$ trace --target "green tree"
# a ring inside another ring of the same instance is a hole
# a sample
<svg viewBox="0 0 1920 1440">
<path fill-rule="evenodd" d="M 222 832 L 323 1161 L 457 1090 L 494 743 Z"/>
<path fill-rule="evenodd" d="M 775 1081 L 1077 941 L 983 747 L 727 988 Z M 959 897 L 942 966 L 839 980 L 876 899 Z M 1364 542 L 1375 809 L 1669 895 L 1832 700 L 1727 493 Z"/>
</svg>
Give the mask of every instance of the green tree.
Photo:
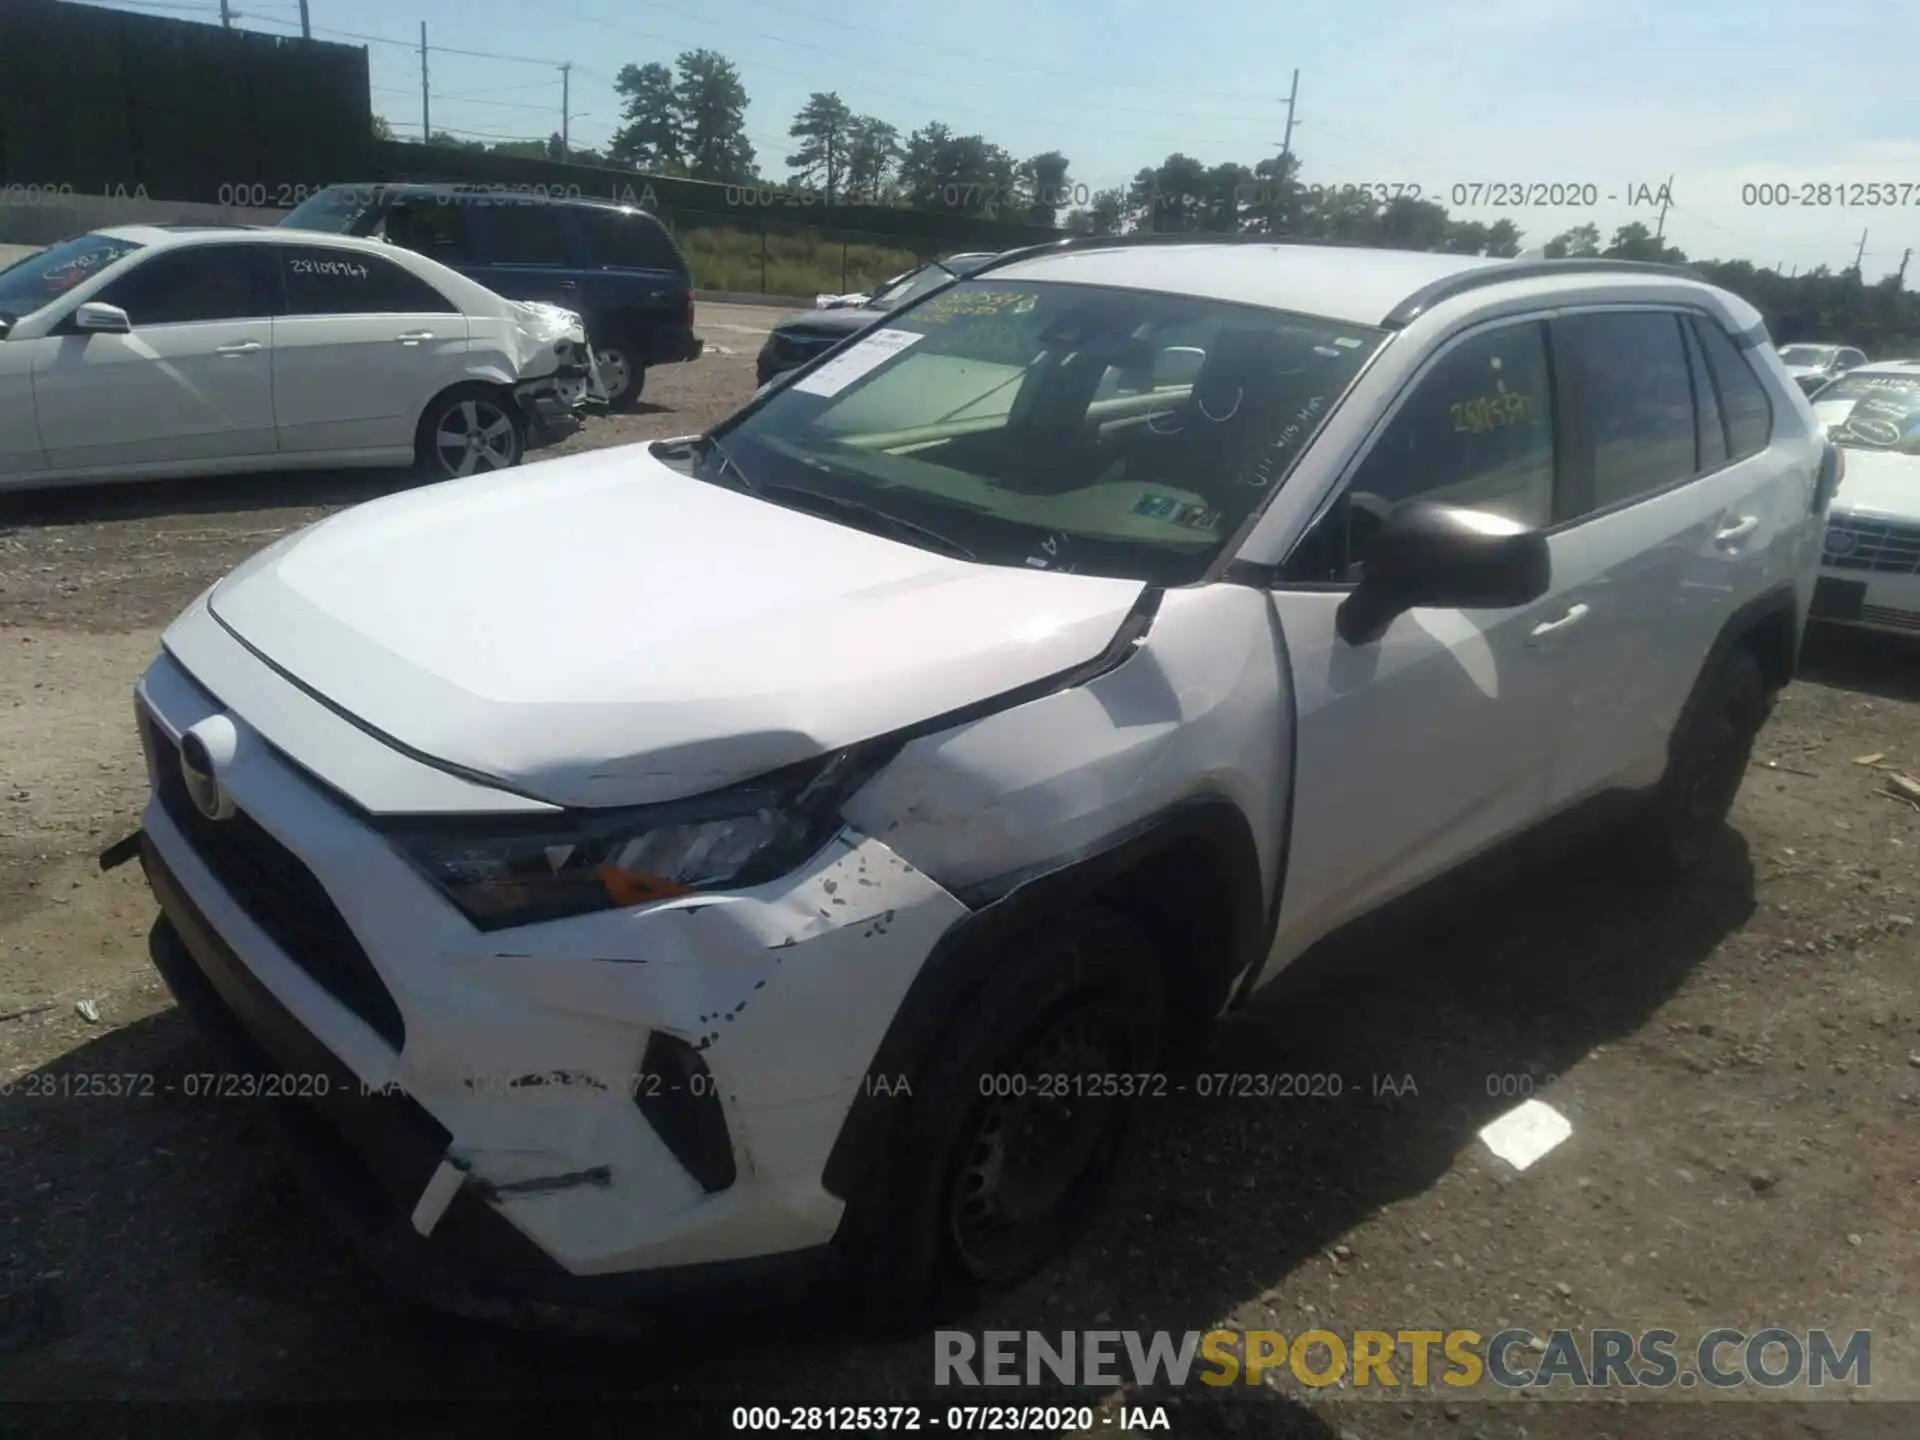
<svg viewBox="0 0 1920 1440">
<path fill-rule="evenodd" d="M 955 136 L 945 124 L 935 121 L 911 133 L 906 143 L 899 166 L 901 187 L 909 205 L 988 218 L 1001 215 L 1011 203 L 1015 164 L 1008 152 L 977 135 Z"/>
<path fill-rule="evenodd" d="M 426 143 L 431 147 L 484 153 L 488 147 L 484 141 L 459 138 L 446 130 L 431 132 Z"/>
<path fill-rule="evenodd" d="M 1127 190 L 1121 186 L 1096 191 L 1091 194 L 1088 206 L 1076 209 L 1065 217 L 1066 228 L 1073 233 L 1101 235 L 1112 235 L 1122 233 L 1128 214 Z"/>
<path fill-rule="evenodd" d="M 695 179 L 734 184 L 750 184 L 756 180 L 755 150 L 744 131 L 745 112 L 749 101 L 736 67 L 718 52 L 699 48 L 679 56 L 673 94 L 680 126 L 687 173 Z"/>
<path fill-rule="evenodd" d="M 885 197 L 901 153 L 898 132 L 894 126 L 871 116 L 857 116 L 850 126 L 846 162 L 846 189 L 849 196 L 877 203 Z"/>
<path fill-rule="evenodd" d="M 788 134 L 803 141 L 799 148 L 785 159 L 794 180 L 821 189 L 829 205 L 843 199 L 856 117 L 836 92 L 814 92 L 792 122 Z"/>
<path fill-rule="evenodd" d="M 375 140 L 392 141 L 397 138 L 391 124 L 383 115 L 372 115 L 372 129 Z"/>
<path fill-rule="evenodd" d="M 1138 170 L 1127 194 L 1129 210 L 1138 228 L 1155 233 L 1177 233 L 1203 229 L 1212 207 L 1208 191 L 1208 169 L 1202 162 L 1177 152 L 1166 157 L 1158 166 Z"/>
<path fill-rule="evenodd" d="M 1591 258 L 1600 255 L 1601 241 L 1597 225 L 1589 223 L 1568 230 L 1554 237 L 1546 243 L 1544 250 L 1547 258 Z"/>
<path fill-rule="evenodd" d="M 1070 196 L 1069 161 L 1059 151 L 1048 151 L 1021 162 L 1015 174 L 1016 193 L 1022 208 L 1021 218 L 1028 223 L 1052 227 L 1058 225 L 1058 216 Z"/>
<path fill-rule="evenodd" d="M 1666 245 L 1652 234 L 1643 223 L 1635 221 L 1618 228 L 1611 242 L 1602 253 L 1605 258 L 1664 263 L 1683 263 L 1686 257 L 1679 249 Z"/>
<path fill-rule="evenodd" d="M 624 99 L 622 118 L 625 123 L 613 134 L 608 149 L 610 157 L 649 172 L 671 174 L 684 173 L 685 160 L 680 111 L 671 68 L 661 63 L 650 63 L 642 65 L 627 64 L 616 74 L 615 89 Z"/>
<path fill-rule="evenodd" d="M 1495 258 L 1513 258 L 1521 253 L 1521 233 L 1511 220 L 1501 219 L 1487 229 L 1487 243 L 1482 253 Z"/>
</svg>

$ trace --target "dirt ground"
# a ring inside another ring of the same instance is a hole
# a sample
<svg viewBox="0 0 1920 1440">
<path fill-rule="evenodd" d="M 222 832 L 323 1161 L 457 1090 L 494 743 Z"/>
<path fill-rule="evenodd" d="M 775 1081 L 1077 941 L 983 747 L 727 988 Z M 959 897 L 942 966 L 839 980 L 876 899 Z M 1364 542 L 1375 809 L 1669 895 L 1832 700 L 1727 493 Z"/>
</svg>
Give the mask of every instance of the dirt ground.
<svg viewBox="0 0 1920 1440">
<path fill-rule="evenodd" d="M 1816 635 L 1805 675 L 1781 700 L 1712 871 L 1677 895 L 1634 890 L 1584 853 L 1495 892 L 1467 920 L 1287 981 L 1222 1031 L 1208 1070 L 1343 1074 L 1340 1099 L 1167 1100 L 1152 1107 L 1122 1190 L 1063 1261 L 963 1324 L 969 1329 L 1436 1328 L 1669 1327 L 1688 1339 L 1711 1327 L 1872 1330 L 1872 1398 L 1669 1400 L 1602 1395 L 1314 1391 L 1291 1378 L 1235 1398 L 1164 1392 L 1127 1401 L 1166 1408 L 1174 1433 L 1357 1437 L 1920 1436 L 1920 811 L 1878 792 L 1884 765 L 1920 774 L 1920 655 Z M 633 1346 L 519 1335 L 452 1320 L 397 1302 L 318 1224 L 240 1102 L 166 1094 L 168 1080 L 212 1063 L 150 969 L 143 941 L 155 910 L 134 865 L 101 875 L 95 853 L 132 829 L 145 796 L 129 694 L 165 623 L 207 584 L 271 538 L 401 481 L 285 476 L 0 499 L 0 1397 L 52 1400 L 482 1399 L 489 1418 L 547 1414 L 551 1400 L 611 1399 L 682 1434 L 728 1431 L 732 1406 L 1039 1401 L 1101 1404 L 1096 1430 L 1114 1428 L 1116 1395 L 933 1392 L 931 1341 L 860 1345 L 792 1316 Z M 593 421 L 563 451 L 698 430 L 747 395 L 760 332 L 776 312 L 706 306 L 707 358 L 651 375 L 643 414 Z M 1529 1092 L 1572 1120 L 1569 1142 L 1522 1175 L 1490 1156 L 1475 1131 Z M 80 1095 L 77 1076 L 156 1075 L 152 1097 Z"/>
</svg>

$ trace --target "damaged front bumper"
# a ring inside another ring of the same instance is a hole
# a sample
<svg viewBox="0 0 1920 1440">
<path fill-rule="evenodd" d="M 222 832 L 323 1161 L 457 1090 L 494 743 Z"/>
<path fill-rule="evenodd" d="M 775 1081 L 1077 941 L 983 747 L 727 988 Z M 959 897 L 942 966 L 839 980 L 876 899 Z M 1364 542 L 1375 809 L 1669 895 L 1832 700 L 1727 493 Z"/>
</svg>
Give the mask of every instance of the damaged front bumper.
<svg viewBox="0 0 1920 1440">
<path fill-rule="evenodd" d="M 642 1324 L 667 1306 L 683 1317 L 689 1307 L 731 1311 L 795 1301 L 826 1284 L 831 1274 L 825 1245 L 770 1256 L 603 1275 L 570 1274 L 505 1215 L 500 1205 L 514 1190 L 483 1182 L 436 1188 L 453 1137 L 423 1106 L 394 1087 L 367 1085 L 300 1023 L 217 934 L 144 835 L 140 857 L 163 912 L 148 937 L 151 958 L 180 1005 L 217 1049 L 235 1092 L 260 1097 L 260 1113 L 318 1208 L 392 1287 L 439 1308 L 484 1320 L 530 1328 L 567 1328 L 596 1333 Z M 609 1169 L 601 1167 L 565 1181 L 604 1188 L 612 1183 Z M 429 1234 L 420 1233 L 422 1200 L 435 1205 Z M 571 1186 L 521 1182 L 522 1193 Z"/>
<path fill-rule="evenodd" d="M 580 316 L 561 307 L 532 302 L 515 302 L 522 342 L 520 359 L 522 378 L 514 393 L 526 418 L 553 438 L 561 438 L 579 428 L 588 405 L 605 404 L 609 399 Z"/>
<path fill-rule="evenodd" d="M 227 1048 L 236 1071 L 281 1077 L 260 1092 L 325 1205 L 398 1285 L 447 1308 L 512 1322 L 628 1310 L 698 1291 L 724 1306 L 788 1298 L 814 1281 L 845 1207 L 822 1177 L 900 1000 L 941 937 L 969 912 L 960 902 L 874 839 L 849 828 L 796 874 L 749 891 L 705 895 L 489 933 L 475 932 L 360 814 L 274 748 L 296 732 L 303 743 L 365 747 L 365 736 L 261 666 L 222 675 L 293 728 L 269 741 L 214 700 L 167 654 L 141 680 L 138 705 L 154 793 L 142 818 L 141 857 L 164 916 L 152 935 L 153 960 L 182 1004 Z M 240 736 L 219 780 L 235 811 L 218 821 L 196 810 L 178 766 L 181 732 L 224 712 Z M 418 763 L 386 752 L 383 767 Z"/>
</svg>

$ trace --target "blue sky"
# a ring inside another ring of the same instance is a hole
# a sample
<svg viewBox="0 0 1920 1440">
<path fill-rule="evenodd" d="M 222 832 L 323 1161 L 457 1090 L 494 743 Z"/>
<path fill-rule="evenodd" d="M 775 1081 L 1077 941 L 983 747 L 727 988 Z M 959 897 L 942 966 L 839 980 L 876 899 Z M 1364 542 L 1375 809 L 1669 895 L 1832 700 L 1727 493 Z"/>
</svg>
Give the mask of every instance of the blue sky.
<svg viewBox="0 0 1920 1440">
<path fill-rule="evenodd" d="M 1588 220 L 1603 230 L 1658 214 L 1626 197 L 1674 177 L 1665 235 L 1692 255 L 1800 267 L 1850 264 L 1864 229 L 1869 280 L 1898 267 L 1905 247 L 1920 248 L 1920 129 L 1912 108 L 1912 65 L 1896 38 L 1912 23 L 1906 12 L 1819 0 L 1684 3 L 1668 0 L 1354 0 L 1316 15 L 1253 0 L 1179 6 L 1128 0 L 645 0 L 309 0 L 316 37 L 368 44 L 375 106 L 405 135 L 420 128 L 418 26 L 427 22 L 429 44 L 519 59 L 432 52 L 433 125 L 493 137 L 545 136 L 560 124 L 559 61 L 571 61 L 575 143 L 604 144 L 619 118 L 614 72 L 704 45 L 738 64 L 751 100 L 746 124 L 766 174 L 783 174 L 787 124 L 811 90 L 828 90 L 907 131 L 936 118 L 1023 156 L 1054 148 L 1070 157 L 1074 184 L 1111 186 L 1178 149 L 1207 162 L 1256 161 L 1278 149 L 1291 70 L 1302 71 L 1294 144 L 1306 183 L 1412 183 L 1465 219 L 1514 219 L 1532 245 Z M 1598 208 L 1478 209 L 1449 203 L 1452 185 L 1481 182 L 1594 184 Z M 1905 207 L 1744 205 L 1743 185 L 1820 183 L 1907 186 Z M 232 0 L 244 28 L 297 31 L 297 0 Z M 217 0 L 154 0 L 148 12 L 217 17 Z"/>
</svg>

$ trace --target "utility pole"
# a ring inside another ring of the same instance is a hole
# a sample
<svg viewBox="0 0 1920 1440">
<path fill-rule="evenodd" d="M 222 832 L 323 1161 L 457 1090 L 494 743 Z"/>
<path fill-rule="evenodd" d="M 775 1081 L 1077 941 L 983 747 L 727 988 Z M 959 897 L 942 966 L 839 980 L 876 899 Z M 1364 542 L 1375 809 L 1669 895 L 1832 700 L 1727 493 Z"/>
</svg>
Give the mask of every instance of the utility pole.
<svg viewBox="0 0 1920 1440">
<path fill-rule="evenodd" d="M 299 7 L 302 35 L 303 40 L 311 41 L 312 37 L 309 9 L 309 0 L 299 0 Z"/>
<path fill-rule="evenodd" d="M 420 49 L 422 101 L 422 144 L 429 143 L 431 134 L 430 123 L 428 62 L 427 26 L 423 20 L 420 25 Z"/>
<path fill-rule="evenodd" d="M 220 0 L 221 21 L 224 28 L 231 29 L 233 17 L 230 5 L 230 0 Z"/>
<path fill-rule="evenodd" d="M 1853 268 L 1858 273 L 1861 269 L 1864 256 L 1864 250 L 1868 235 L 1868 231 L 1863 228 L 1863 232 L 1856 256 L 1856 260 Z"/>
<path fill-rule="evenodd" d="M 1670 175 L 1669 180 L 1663 188 L 1663 195 L 1662 206 L 1654 238 L 1658 241 L 1663 239 L 1665 221 L 1671 201 L 1671 192 L 1674 176 Z"/>
<path fill-rule="evenodd" d="M 560 65 L 563 82 L 563 105 L 561 139 L 561 159 L 566 162 L 570 157 L 570 79 L 571 61 Z"/>
<path fill-rule="evenodd" d="M 1287 122 L 1282 144 L 1273 215 L 1275 219 L 1283 219 L 1287 211 L 1291 135 L 1295 125 L 1299 72 L 1297 66 L 1293 71 L 1289 95 L 1287 99 Z"/>
<path fill-rule="evenodd" d="M 1896 290 L 1904 290 L 1904 278 L 1913 252 L 1911 246 L 1905 250 L 1896 275 Z"/>
</svg>

